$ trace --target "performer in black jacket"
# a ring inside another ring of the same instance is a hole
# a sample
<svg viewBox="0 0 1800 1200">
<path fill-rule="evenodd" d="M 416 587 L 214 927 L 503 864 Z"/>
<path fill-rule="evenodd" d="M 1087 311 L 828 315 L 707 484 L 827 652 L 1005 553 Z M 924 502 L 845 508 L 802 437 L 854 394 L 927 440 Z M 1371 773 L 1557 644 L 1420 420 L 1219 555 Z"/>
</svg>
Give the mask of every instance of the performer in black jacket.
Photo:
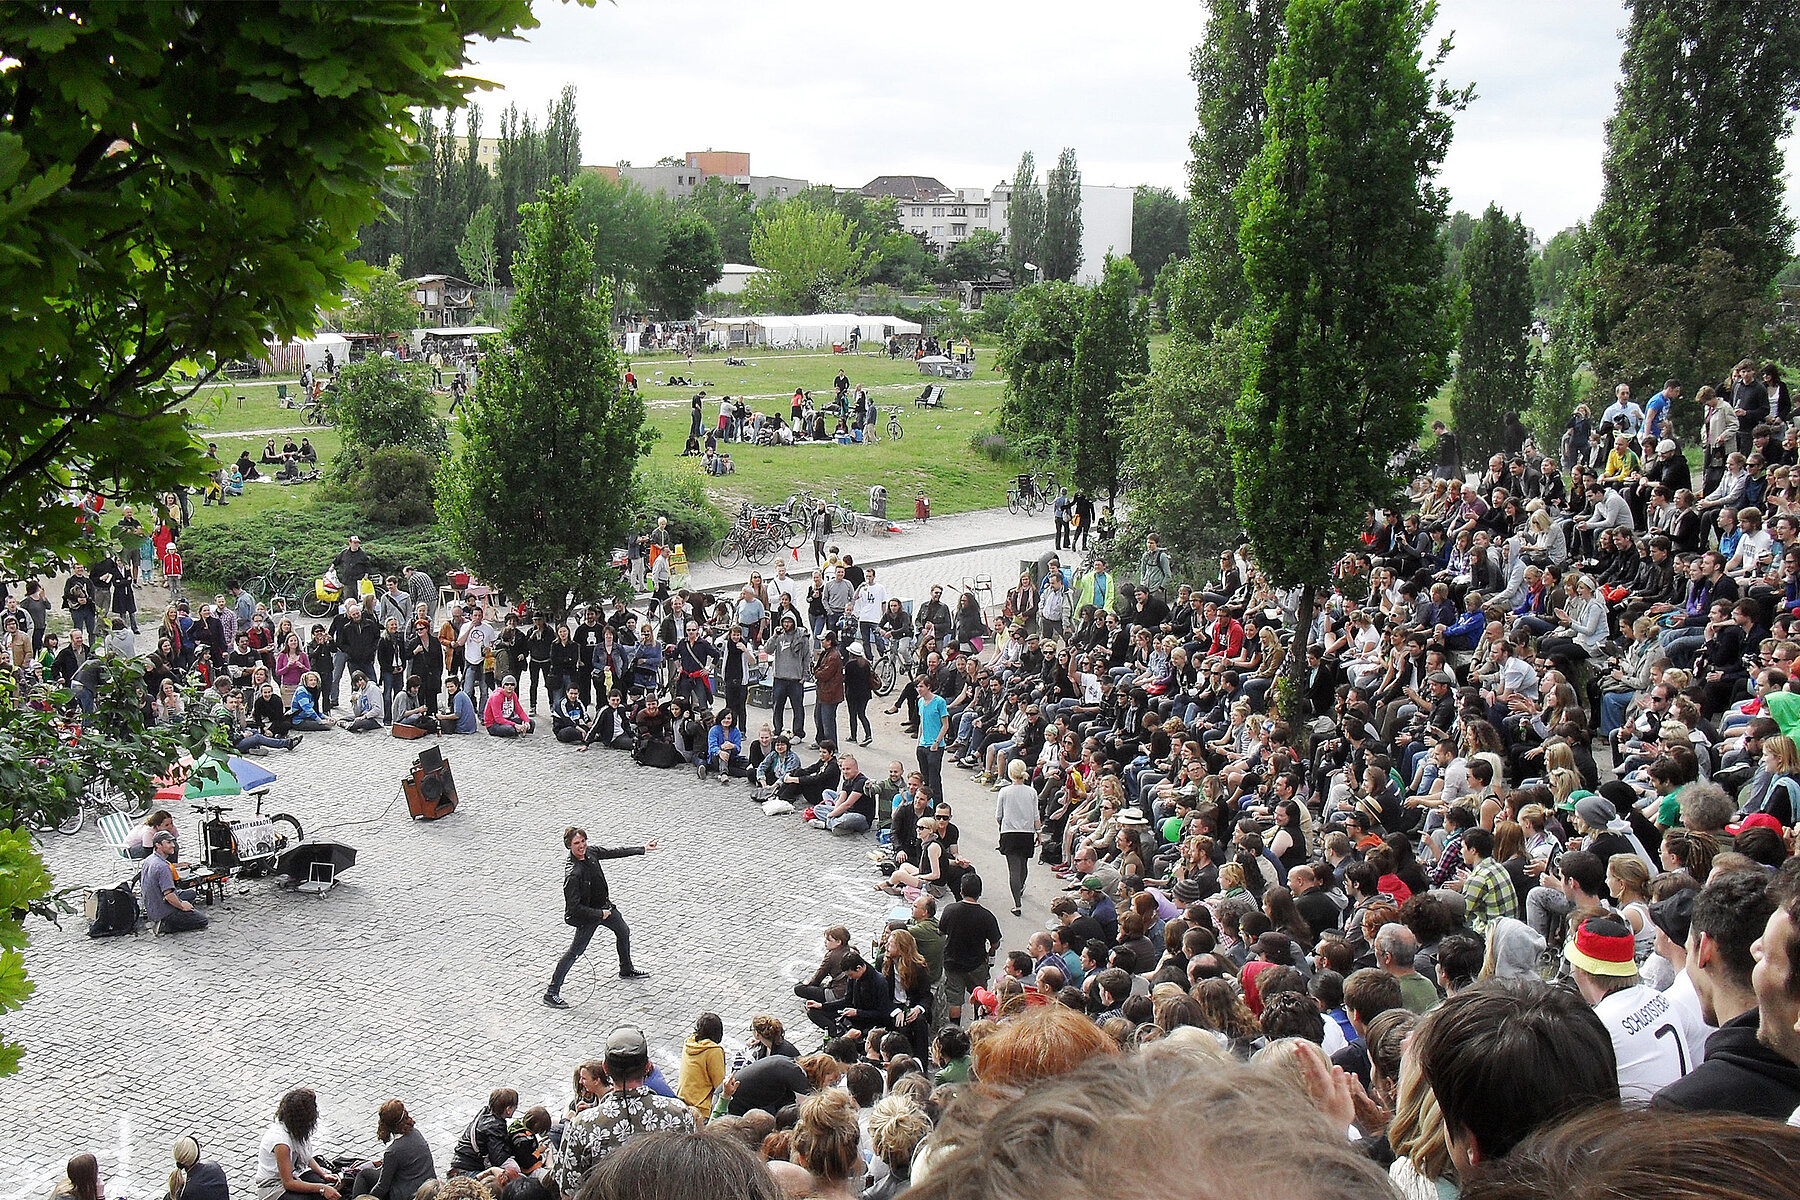
<svg viewBox="0 0 1800 1200">
<path fill-rule="evenodd" d="M 565 923 L 575 928 L 575 936 L 567 952 L 561 957 L 542 1000 L 548 1007 L 569 1008 L 559 991 L 575 961 L 585 952 L 598 926 L 605 925 L 615 934 L 622 979 L 646 978 L 648 972 L 636 970 L 631 961 L 629 928 L 611 899 L 608 884 L 599 860 L 646 854 L 658 846 L 654 839 L 639 847 L 606 848 L 589 846 L 586 831 L 576 826 L 565 829 L 564 842 L 569 851 L 564 880 Z"/>
</svg>

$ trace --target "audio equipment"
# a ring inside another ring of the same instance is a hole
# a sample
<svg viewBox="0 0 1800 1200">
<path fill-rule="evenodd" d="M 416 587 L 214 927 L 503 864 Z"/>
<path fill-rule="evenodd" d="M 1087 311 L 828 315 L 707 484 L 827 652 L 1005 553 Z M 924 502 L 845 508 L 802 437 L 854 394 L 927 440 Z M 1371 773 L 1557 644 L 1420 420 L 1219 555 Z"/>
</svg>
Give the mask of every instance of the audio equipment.
<svg viewBox="0 0 1800 1200">
<path fill-rule="evenodd" d="M 414 761 L 410 774 L 401 780 L 409 811 L 413 818 L 427 821 L 440 819 L 455 811 L 459 801 L 449 764 L 443 760 L 440 749 L 431 746 Z"/>
</svg>

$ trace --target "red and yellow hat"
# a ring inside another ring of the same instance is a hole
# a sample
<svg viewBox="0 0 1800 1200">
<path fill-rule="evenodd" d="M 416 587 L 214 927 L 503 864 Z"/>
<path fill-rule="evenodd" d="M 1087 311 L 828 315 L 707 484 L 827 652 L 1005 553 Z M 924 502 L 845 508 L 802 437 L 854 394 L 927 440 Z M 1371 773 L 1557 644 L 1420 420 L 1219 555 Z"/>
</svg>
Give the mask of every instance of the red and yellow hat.
<svg viewBox="0 0 1800 1200">
<path fill-rule="evenodd" d="M 1591 917 L 1580 923 L 1565 951 L 1565 956 L 1572 965 L 1597 976 L 1632 976 L 1638 973 L 1634 952 L 1634 938 L 1629 926 L 1618 920 L 1608 917 Z"/>
</svg>

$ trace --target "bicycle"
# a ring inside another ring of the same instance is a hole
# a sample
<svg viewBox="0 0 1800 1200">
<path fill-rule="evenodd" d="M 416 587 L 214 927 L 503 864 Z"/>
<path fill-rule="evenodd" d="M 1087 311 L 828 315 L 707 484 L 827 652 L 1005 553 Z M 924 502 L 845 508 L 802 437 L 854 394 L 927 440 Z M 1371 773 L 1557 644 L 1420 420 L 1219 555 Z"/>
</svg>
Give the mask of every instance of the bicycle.
<svg viewBox="0 0 1800 1200">
<path fill-rule="evenodd" d="M 876 695 L 885 696 L 891 693 L 898 682 L 906 673 L 907 651 L 910 647 L 913 638 L 892 637 L 877 633 L 884 643 L 882 652 L 873 664 L 872 690 Z"/>
<path fill-rule="evenodd" d="M 889 440 L 898 441 L 903 439 L 904 433 L 901 419 L 902 409 L 896 405 L 888 408 L 887 436 Z"/>
<path fill-rule="evenodd" d="M 286 611 L 291 602 L 297 609 L 300 605 L 300 598 L 308 590 L 304 576 L 296 571 L 282 569 L 278 564 L 278 551 L 271 551 L 266 568 L 259 576 L 246 582 L 244 586 L 256 599 L 269 603 L 272 611 Z"/>
<path fill-rule="evenodd" d="M 116 813 L 131 818 L 141 817 L 148 809 L 148 802 L 139 800 L 103 779 L 90 779 L 85 784 L 70 813 L 54 824 L 58 834 L 72 835 L 80 832 L 91 818 L 97 827 L 102 817 Z M 31 821 L 32 827 L 41 832 L 50 827 L 50 823 L 39 817 Z"/>
<path fill-rule="evenodd" d="M 1009 513 L 1031 515 L 1043 510 L 1047 503 L 1042 493 L 1038 491 L 1030 474 L 1020 474 L 1008 485 L 1007 506 Z"/>
</svg>

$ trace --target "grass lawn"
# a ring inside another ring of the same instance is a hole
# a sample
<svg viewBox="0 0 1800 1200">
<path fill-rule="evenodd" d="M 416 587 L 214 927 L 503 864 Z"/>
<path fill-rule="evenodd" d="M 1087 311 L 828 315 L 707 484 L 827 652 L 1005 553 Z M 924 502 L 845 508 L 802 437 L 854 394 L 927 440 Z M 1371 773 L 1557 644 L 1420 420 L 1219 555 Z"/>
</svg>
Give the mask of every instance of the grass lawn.
<svg viewBox="0 0 1800 1200">
<path fill-rule="evenodd" d="M 869 486 L 879 483 L 889 488 L 890 510 L 910 513 L 912 497 L 921 489 L 931 498 L 934 512 L 949 513 L 1003 505 L 1007 481 L 1016 469 L 969 448 L 970 435 L 993 427 L 1002 389 L 1000 376 L 992 371 L 992 350 L 979 350 L 974 380 L 945 382 L 945 408 L 917 409 L 912 402 L 928 381 L 909 360 L 788 351 L 746 356 L 747 367 L 725 367 L 722 356 L 696 358 L 691 374 L 685 359 L 663 355 L 633 361 L 650 424 L 660 435 L 651 459 L 660 466 L 678 461 L 690 427 L 690 404 L 694 391 L 704 387 L 708 400 L 702 412 L 708 428 L 716 425 L 718 396 L 746 396 L 752 409 L 787 417 L 793 389 L 804 386 L 821 406 L 832 400 L 832 379 L 841 367 L 855 386 L 867 387 L 882 408 L 899 405 L 905 435 L 898 443 L 886 439 L 886 411 L 879 420 L 884 440 L 872 445 L 813 444 L 766 448 L 731 445 L 735 474 L 708 480 L 709 489 L 729 512 L 745 499 L 760 503 L 779 502 L 801 487 L 823 496 L 840 489 L 846 501 L 862 506 Z M 676 375 L 698 379 L 697 387 L 672 387 L 660 382 Z"/>
<path fill-rule="evenodd" d="M 704 409 L 707 426 L 715 425 L 719 395 L 748 396 L 753 408 L 786 416 L 794 387 L 806 387 L 820 405 L 830 402 L 834 375 L 842 367 L 855 385 L 867 386 L 883 408 L 900 405 L 905 436 L 901 441 L 849 446 L 824 444 L 777 448 L 731 447 L 737 470 L 732 476 L 707 479 L 709 490 L 729 513 L 744 500 L 773 504 L 801 487 L 823 496 L 839 489 L 845 500 L 863 508 L 871 484 L 888 486 L 891 512 L 910 513 L 918 489 L 930 496 L 934 512 L 943 514 L 1004 505 L 1006 484 L 1016 468 L 970 449 L 969 435 L 993 428 L 1002 388 L 990 348 L 979 348 L 975 379 L 947 382 L 944 409 L 916 409 L 912 403 L 927 381 L 909 360 L 798 351 L 746 354 L 747 367 L 725 367 L 723 354 L 699 356 L 690 369 L 684 357 L 662 353 L 633 359 L 650 426 L 660 433 L 650 459 L 657 466 L 683 465 L 698 470 L 698 460 L 679 458 L 689 428 L 691 396 L 703 387 L 709 400 Z M 279 408 L 276 381 L 227 382 L 203 387 L 188 406 L 200 435 L 218 443 L 220 461 L 231 462 L 247 447 L 256 460 L 268 435 L 253 432 L 278 428 L 304 430 L 327 465 L 342 444 L 333 428 L 304 427 L 298 410 Z M 196 521 L 205 524 L 251 519 L 264 512 L 310 503 L 318 485 L 251 485 L 225 511 L 195 508 Z M 698 379 L 695 387 L 664 385 L 672 374 Z M 439 412 L 448 413 L 448 392 L 439 395 Z"/>
</svg>

